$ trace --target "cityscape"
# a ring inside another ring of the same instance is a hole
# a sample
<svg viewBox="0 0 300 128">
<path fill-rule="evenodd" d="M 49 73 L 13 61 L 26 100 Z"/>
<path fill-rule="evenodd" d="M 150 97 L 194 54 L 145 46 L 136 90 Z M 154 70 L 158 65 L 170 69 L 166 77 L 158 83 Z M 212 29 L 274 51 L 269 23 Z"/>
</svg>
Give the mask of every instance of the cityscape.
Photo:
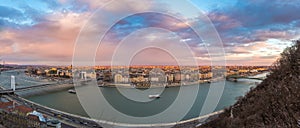
<svg viewBox="0 0 300 128">
<path fill-rule="evenodd" d="M 200 0 L 121 0 L 55 0 L 51 1 L 37 0 L 15 1 L 0 1 L 0 128 L 153 128 L 295 128 L 300 128 L 300 94 L 300 16 L 295 13 L 300 11 L 300 0 L 289 1 L 275 0 L 271 2 L 267 0 Z"/>
<path fill-rule="evenodd" d="M 118 84 L 130 84 L 128 83 L 149 87 L 150 82 L 157 82 L 166 83 L 171 86 L 176 83 L 180 83 L 180 81 L 192 82 L 207 83 L 218 79 L 227 77 L 228 79 L 232 77 L 244 77 L 256 75 L 261 73 L 270 71 L 271 66 L 227 66 L 226 68 L 227 70 L 221 73 L 215 74 L 213 75 L 212 69 L 221 69 L 220 66 L 210 67 L 212 66 L 207 66 L 191 67 L 187 66 L 183 67 L 175 66 L 133 66 L 129 67 L 123 66 L 117 66 L 113 67 L 109 66 L 95 66 L 93 72 L 83 74 L 79 74 L 81 79 L 90 79 L 95 78 L 101 84 L 107 84 L 111 83 Z M 72 78 L 72 65 L 67 67 L 42 67 L 36 68 L 30 67 L 25 71 L 27 75 L 39 77 L 44 77 L 49 79 L 62 78 Z M 161 69 L 162 72 L 156 72 L 153 74 L 150 72 L 154 69 Z M 180 72 L 181 69 L 185 72 Z M 215 79 L 212 79 L 214 75 Z"/>
<path fill-rule="evenodd" d="M 226 66 L 227 71 L 222 74 L 218 74 L 214 76 L 212 70 L 222 68 L 218 66 L 213 67 L 209 66 L 200 66 L 196 67 L 186 66 L 182 67 L 176 66 L 132 66 L 128 67 L 124 66 L 117 66 L 113 67 L 107 66 L 93 66 L 94 72 L 79 73 L 79 78 L 83 80 L 96 79 L 99 87 L 112 87 L 119 86 L 133 88 L 150 88 L 150 86 L 163 87 L 168 87 L 187 86 L 193 84 L 199 84 L 215 82 L 221 78 L 225 78 L 229 81 L 238 82 L 237 78 L 245 78 L 269 72 L 273 68 L 270 66 Z M 78 127 L 85 126 L 98 127 L 97 123 L 87 119 L 78 117 L 73 115 L 69 115 L 59 111 L 58 112 L 54 111 L 50 108 L 36 104 L 23 98 L 16 96 L 6 96 L 4 95 L 1 100 L 1 108 L 5 116 L 2 116 L 2 120 L 9 120 L 3 124 L 7 126 L 38 127 Z M 44 84 L 29 86 L 30 89 L 44 87 L 50 89 L 56 87 L 54 86 L 64 82 L 71 83 L 73 75 L 72 72 L 72 65 L 68 66 L 40 66 L 36 67 L 30 66 L 8 65 L 1 65 L 2 77 L 4 72 L 15 70 L 21 70 L 15 74 L 17 76 L 23 73 L 26 77 L 49 82 Z M 72 86 L 65 86 L 64 88 L 69 89 L 68 94 L 76 93 Z M 153 69 L 161 69 L 162 72 L 157 72 L 153 75 L 149 75 Z M 13 94 L 13 91 L 6 92 L 2 90 L 2 94 Z M 20 83 L 16 82 L 14 88 L 18 87 Z M 66 120 L 71 120 L 71 122 L 65 121 L 60 121 L 61 119 Z M 16 91 L 21 90 L 23 89 L 20 86 Z M 186 71 L 181 74 L 180 69 Z M 82 69 L 89 68 L 87 67 L 81 67 Z M 261 80 L 265 78 L 255 78 Z M 8 84 L 12 85 L 11 80 Z M 123 71 L 128 68 L 127 72 Z M 184 81 L 184 84 L 179 84 Z"/>
</svg>

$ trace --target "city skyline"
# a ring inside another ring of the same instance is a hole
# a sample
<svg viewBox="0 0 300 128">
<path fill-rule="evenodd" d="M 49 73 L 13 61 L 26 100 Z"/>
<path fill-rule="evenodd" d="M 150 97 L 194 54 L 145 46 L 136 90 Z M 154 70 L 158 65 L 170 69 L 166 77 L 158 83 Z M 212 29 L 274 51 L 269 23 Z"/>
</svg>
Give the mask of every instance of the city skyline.
<svg viewBox="0 0 300 128">
<path fill-rule="evenodd" d="M 9 64 L 48 65 L 71 65 L 75 41 L 81 29 L 96 9 L 108 3 L 110 0 L 102 0 L 97 2 L 91 1 L 78 1 L 60 0 L 58 1 L 4 1 L 0 2 L 0 35 L 1 33 L 0 42 L 1 49 L 0 54 L 0 58 Z M 299 39 L 300 35 L 299 31 L 300 25 L 299 16 L 291 12 L 300 11 L 299 2 L 283 1 L 275 1 L 271 3 L 266 0 L 258 1 L 235 1 L 227 0 L 222 2 L 215 0 L 210 2 L 193 0 L 191 2 L 200 9 L 207 15 L 215 26 L 223 42 L 226 57 L 227 65 L 271 65 L 285 48 L 291 45 L 291 40 Z M 116 43 L 111 43 L 119 40 L 127 34 L 140 28 L 152 26 L 168 26 L 173 20 L 160 15 L 142 14 L 126 18 L 115 24 L 104 40 L 108 45 L 104 46 L 105 50 L 98 52 L 96 59 L 96 65 L 109 65 L 111 60 L 105 56 L 111 53 L 113 48 L 117 47 Z M 136 56 L 136 58 L 132 61 L 133 65 L 174 65 L 175 60 L 168 53 L 155 49 L 148 49 Z M 209 65 L 210 57 L 205 48 L 201 40 L 192 35 L 185 35 L 186 38 L 179 40 L 187 43 L 191 48 L 199 65 Z M 182 24 L 178 23 L 171 26 L 176 32 L 176 34 L 183 34 L 190 29 L 187 25 L 197 22 L 198 15 L 190 13 L 196 18 L 187 20 L 188 24 Z M 168 9 L 167 6 L 159 6 L 153 2 L 145 3 L 141 3 L 133 0 L 132 9 L 139 10 L 139 7 L 151 8 Z M 157 38 L 163 34 L 157 34 L 149 35 L 149 40 Z M 113 7 L 109 11 L 121 12 L 123 8 Z M 166 39 L 171 35 L 162 35 L 167 38 L 159 40 L 171 44 L 174 43 Z M 154 16 L 161 21 L 149 20 Z M 98 22 L 103 22 L 100 18 Z M 96 35 L 94 32 L 90 35 Z"/>
</svg>

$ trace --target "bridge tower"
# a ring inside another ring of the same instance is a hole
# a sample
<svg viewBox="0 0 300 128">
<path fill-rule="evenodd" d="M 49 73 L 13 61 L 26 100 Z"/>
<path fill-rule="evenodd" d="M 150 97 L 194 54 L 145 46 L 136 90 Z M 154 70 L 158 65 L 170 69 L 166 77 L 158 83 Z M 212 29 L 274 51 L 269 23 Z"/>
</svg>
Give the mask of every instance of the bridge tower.
<svg viewBox="0 0 300 128">
<path fill-rule="evenodd" d="M 86 80 L 87 79 L 87 75 L 86 74 L 88 73 L 84 72 L 80 72 L 80 78 Z"/>
<path fill-rule="evenodd" d="M 15 90 L 15 76 L 11 75 L 11 88 L 14 92 Z"/>
</svg>

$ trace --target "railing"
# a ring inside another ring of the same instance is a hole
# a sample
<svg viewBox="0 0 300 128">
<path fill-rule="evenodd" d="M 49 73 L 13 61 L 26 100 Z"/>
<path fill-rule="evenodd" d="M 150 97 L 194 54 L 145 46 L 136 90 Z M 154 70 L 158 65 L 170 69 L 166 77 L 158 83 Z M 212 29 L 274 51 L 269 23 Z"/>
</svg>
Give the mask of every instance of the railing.
<svg viewBox="0 0 300 128">
<path fill-rule="evenodd" d="M 169 127 L 181 125 L 184 127 L 186 124 L 189 128 L 192 122 L 193 126 L 195 126 L 208 118 L 213 116 L 218 115 L 224 112 L 224 110 L 220 110 L 209 114 L 194 118 L 187 120 L 177 122 L 169 123 L 165 123 L 149 124 L 135 124 L 119 123 L 114 122 L 99 120 L 93 120 L 96 122 L 100 124 L 110 125 L 112 126 L 129 127 L 135 127 L 139 128 L 144 127 Z"/>
</svg>

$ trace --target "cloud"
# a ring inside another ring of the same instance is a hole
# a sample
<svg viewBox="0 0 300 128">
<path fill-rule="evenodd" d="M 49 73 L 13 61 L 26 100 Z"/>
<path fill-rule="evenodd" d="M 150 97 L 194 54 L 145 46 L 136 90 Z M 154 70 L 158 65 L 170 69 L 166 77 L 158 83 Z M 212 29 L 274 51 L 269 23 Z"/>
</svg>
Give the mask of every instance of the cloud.
<svg viewBox="0 0 300 128">
<path fill-rule="evenodd" d="M 0 38 L 0 45 L 4 47 L 3 51 L 1 47 L 1 55 L 6 56 L 7 61 L 19 62 L 23 62 L 27 63 L 33 60 L 43 62 L 51 61 L 62 62 L 62 63 L 66 62 L 70 64 L 73 51 L 73 46 L 80 29 L 84 22 L 85 21 L 81 19 L 86 19 L 90 15 L 86 13 L 79 14 L 75 13 L 62 14 L 64 13 L 56 13 L 48 16 L 41 22 L 29 28 L 25 28 L 21 30 L 12 29 L 8 29 L 0 33 L 2 35 Z"/>
<path fill-rule="evenodd" d="M 214 24 L 218 29 L 219 31 L 228 30 L 234 28 L 241 27 L 241 22 L 238 22 L 240 21 L 234 19 L 227 15 L 219 13 L 215 12 L 217 13 L 209 13 L 208 16 L 214 23 Z"/>
<path fill-rule="evenodd" d="M 300 16 L 294 13 L 300 11 L 300 6 L 299 1 L 283 1 L 275 0 L 271 2 L 267 0 L 247 0 L 245 1 L 238 1 L 235 6 L 231 7 L 223 8 L 216 8 L 208 13 L 208 16 L 216 27 L 224 44 L 227 57 L 228 63 L 235 63 L 239 60 L 241 60 L 240 63 L 255 64 L 264 64 L 262 65 L 271 64 L 277 58 L 282 50 L 290 44 L 290 40 L 299 38 L 300 32 L 299 34 L 300 27 L 299 22 Z M 281 45 L 277 42 L 284 43 Z"/>
<path fill-rule="evenodd" d="M 5 55 L 13 61 L 17 61 L 21 63 L 23 61 L 27 62 L 39 60 L 44 61 L 63 61 L 70 62 L 73 52 L 73 46 L 80 29 L 84 24 L 92 13 L 100 7 L 110 3 L 110 0 L 81 0 L 77 1 L 71 0 L 60 0 L 58 1 L 39 1 L 31 5 L 6 6 L 0 5 L 0 42 L 1 48 L 0 55 Z M 264 0 L 248 0 L 237 2 L 235 7 L 228 6 L 207 10 L 206 14 L 212 21 L 219 33 L 222 40 L 223 40 L 227 58 L 230 63 L 237 63 L 238 60 L 243 63 L 254 63 L 256 62 L 260 64 L 272 62 L 283 48 L 289 44 L 285 41 L 299 37 L 300 23 L 300 16 L 294 13 L 300 11 L 300 2 L 291 0 L 283 1 L 275 0 L 271 2 Z M 193 24 L 200 21 L 199 17 L 193 19 L 189 19 L 183 22 L 172 17 L 155 13 L 144 13 L 134 15 L 126 18 L 118 22 L 107 34 L 104 41 L 106 43 L 103 56 L 103 61 L 110 61 L 104 54 L 109 54 L 111 49 L 115 47 L 124 37 L 133 32 L 142 28 L 153 27 L 167 28 L 181 37 L 181 42 L 188 43 L 198 60 L 209 61 L 210 57 L 201 39 L 189 28 L 188 24 Z M 114 13 L 117 15 L 129 11 L 141 10 L 145 8 L 158 8 L 162 10 L 168 10 L 168 7 L 152 1 L 145 3 L 133 0 L 129 0 L 132 4 L 125 4 L 124 1 L 118 1 L 116 5 L 104 8 L 102 14 L 110 14 Z M 96 17 L 90 26 L 92 29 L 101 29 L 109 22 L 105 17 Z M 92 37 L 98 35 L 92 30 L 86 34 L 85 42 L 90 43 Z M 283 45 L 278 43 L 283 41 Z M 172 38 L 171 36 L 166 38 Z"/>
<path fill-rule="evenodd" d="M 216 9 L 212 11 L 208 14 L 212 21 L 215 25 L 225 43 L 232 43 L 236 44 L 241 43 L 250 43 L 256 41 L 265 41 L 270 38 L 283 39 L 289 39 L 294 37 L 300 33 L 293 33 L 288 31 L 295 30 L 299 29 L 297 22 L 300 18 L 300 16 L 294 13 L 300 11 L 300 6 L 299 1 L 283 1 L 275 0 L 271 2 L 267 0 L 249 0 L 247 1 L 240 1 L 236 3 L 236 6 L 229 8 Z"/>
<path fill-rule="evenodd" d="M 293 14 L 300 11 L 300 8 L 299 1 L 289 1 L 291 0 L 284 1 L 278 0 L 274 0 L 271 2 L 267 0 L 249 0 L 247 1 L 239 1 L 234 8 L 231 8 L 223 10 L 223 11 L 231 17 L 241 22 L 244 27 L 265 27 L 270 25 L 271 24 L 288 24 L 292 21 L 295 20 L 299 20 L 300 16 L 298 15 Z"/>
<path fill-rule="evenodd" d="M 19 10 L 18 10 L 14 8 L 4 6 L 0 6 L 0 25 L 2 26 L 0 26 L 3 30 L 3 27 L 10 26 L 17 27 L 21 25 L 29 25 L 33 24 L 33 23 L 32 19 Z"/>
<path fill-rule="evenodd" d="M 0 17 L 14 17 L 22 15 L 22 12 L 16 9 L 4 6 L 0 6 L 1 13 L 0 11 Z"/>
</svg>

